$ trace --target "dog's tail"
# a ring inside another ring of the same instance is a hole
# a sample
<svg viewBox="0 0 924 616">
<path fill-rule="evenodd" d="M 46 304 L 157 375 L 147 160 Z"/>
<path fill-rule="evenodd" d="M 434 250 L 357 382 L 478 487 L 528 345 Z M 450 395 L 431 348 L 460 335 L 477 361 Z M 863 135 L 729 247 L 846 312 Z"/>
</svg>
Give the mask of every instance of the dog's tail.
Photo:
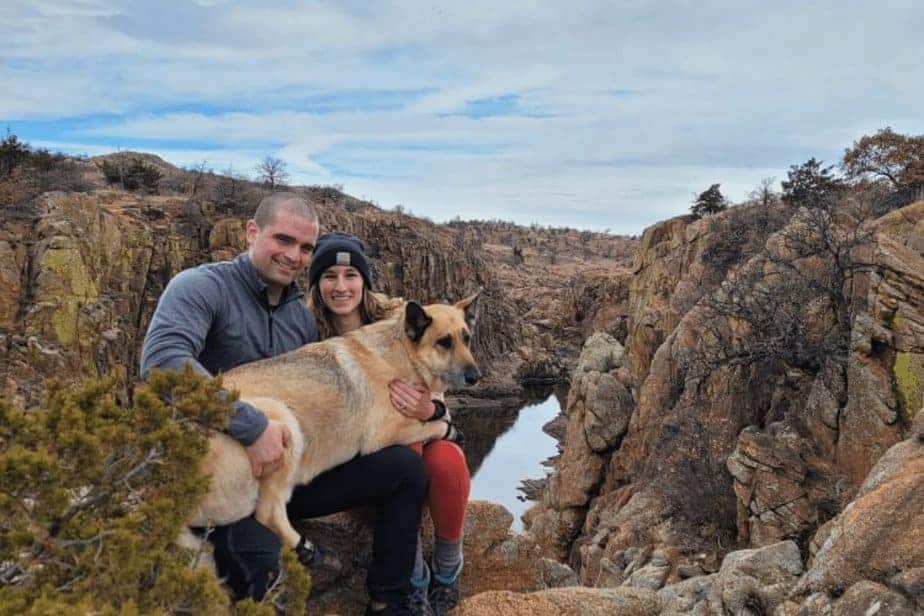
<svg viewBox="0 0 924 616">
<path fill-rule="evenodd" d="M 213 571 L 215 570 L 215 563 L 210 543 L 205 536 L 199 536 L 192 532 L 188 527 L 184 526 L 176 539 L 176 543 L 179 547 L 188 549 L 192 551 L 194 555 L 191 565 L 197 568 L 207 568 Z"/>
<path fill-rule="evenodd" d="M 179 535 L 175 543 L 180 547 L 196 551 L 201 549 L 206 538 L 196 536 L 189 528 L 184 526 Z"/>
</svg>

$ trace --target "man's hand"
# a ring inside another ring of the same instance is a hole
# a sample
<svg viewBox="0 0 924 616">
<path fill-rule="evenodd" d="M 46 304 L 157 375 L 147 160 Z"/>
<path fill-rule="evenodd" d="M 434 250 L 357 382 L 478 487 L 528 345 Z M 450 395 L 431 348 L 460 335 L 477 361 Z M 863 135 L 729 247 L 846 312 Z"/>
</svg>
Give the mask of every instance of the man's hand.
<svg viewBox="0 0 924 616">
<path fill-rule="evenodd" d="M 425 422 L 432 417 L 436 409 L 431 399 L 431 394 L 428 388 L 422 385 L 408 383 L 399 379 L 394 379 L 389 384 L 391 402 L 398 411 L 407 417 Z"/>
<path fill-rule="evenodd" d="M 287 426 L 280 422 L 274 420 L 270 420 L 265 430 L 255 442 L 244 448 L 247 454 L 251 464 L 253 476 L 258 479 L 269 475 L 281 466 L 287 449 L 291 440 L 291 434 Z"/>
</svg>

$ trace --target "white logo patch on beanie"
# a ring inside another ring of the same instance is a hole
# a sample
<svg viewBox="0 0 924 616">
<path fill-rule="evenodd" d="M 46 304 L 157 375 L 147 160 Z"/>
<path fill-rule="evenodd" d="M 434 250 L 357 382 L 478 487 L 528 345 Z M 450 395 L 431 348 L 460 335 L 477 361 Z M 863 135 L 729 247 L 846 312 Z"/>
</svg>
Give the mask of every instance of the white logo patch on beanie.
<svg viewBox="0 0 924 616">
<path fill-rule="evenodd" d="M 336 265 L 347 266 L 351 266 L 351 253 L 347 252 L 336 252 Z"/>
</svg>

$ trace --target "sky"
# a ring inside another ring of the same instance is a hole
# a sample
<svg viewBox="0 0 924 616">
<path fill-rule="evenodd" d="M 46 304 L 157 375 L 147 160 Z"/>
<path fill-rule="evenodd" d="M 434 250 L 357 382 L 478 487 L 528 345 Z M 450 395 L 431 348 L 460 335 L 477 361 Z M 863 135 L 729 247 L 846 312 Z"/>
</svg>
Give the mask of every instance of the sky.
<svg viewBox="0 0 924 616">
<path fill-rule="evenodd" d="M 254 175 L 257 162 L 268 155 L 286 160 L 292 183 L 334 185 L 357 197 L 434 219 L 497 219 L 635 234 L 657 221 L 687 212 L 695 196 L 717 181 L 726 197 L 740 201 L 765 178 L 785 179 L 788 167 L 814 157 L 833 165 L 856 139 L 886 126 L 904 134 L 924 134 L 924 4 L 918 0 L 836 1 L 489 1 L 443 2 L 143 0 L 1 1 L 0 35 L 0 123 L 34 146 L 90 156 L 118 150 L 149 151 L 180 167 L 206 162 L 211 169 Z"/>
</svg>

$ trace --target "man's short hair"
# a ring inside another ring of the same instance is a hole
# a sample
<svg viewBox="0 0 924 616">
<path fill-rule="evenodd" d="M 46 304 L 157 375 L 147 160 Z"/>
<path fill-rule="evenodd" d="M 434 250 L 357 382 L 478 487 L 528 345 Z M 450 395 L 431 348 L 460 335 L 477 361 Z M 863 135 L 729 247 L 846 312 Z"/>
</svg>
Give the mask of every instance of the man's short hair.
<svg viewBox="0 0 924 616">
<path fill-rule="evenodd" d="M 282 209 L 290 213 L 310 219 L 317 225 L 319 220 L 316 209 L 299 194 L 289 191 L 272 193 L 263 198 L 259 204 L 254 215 L 254 220 L 260 229 L 274 222 L 278 212 Z"/>
</svg>

